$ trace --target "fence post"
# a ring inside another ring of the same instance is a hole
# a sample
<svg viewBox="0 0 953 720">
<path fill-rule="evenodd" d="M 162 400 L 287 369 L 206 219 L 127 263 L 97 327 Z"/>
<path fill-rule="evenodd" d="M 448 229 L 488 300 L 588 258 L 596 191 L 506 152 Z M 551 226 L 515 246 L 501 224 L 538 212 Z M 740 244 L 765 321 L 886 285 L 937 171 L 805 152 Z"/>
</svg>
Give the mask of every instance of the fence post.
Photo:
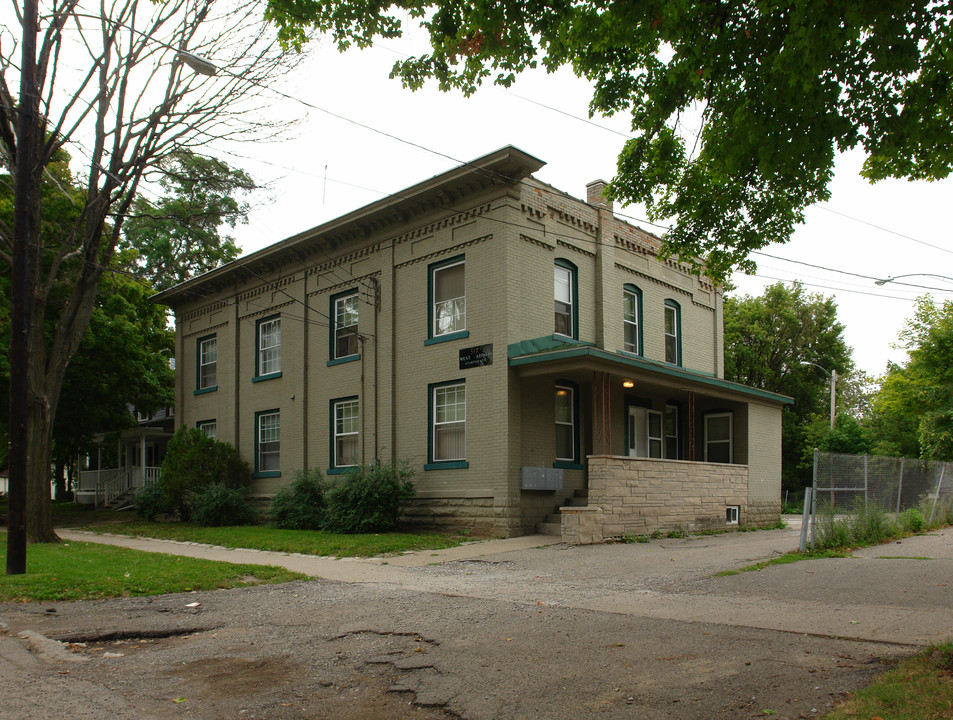
<svg viewBox="0 0 953 720">
<path fill-rule="evenodd" d="M 941 467 L 941 469 L 937 485 L 933 504 L 930 516 L 929 523 L 933 523 L 935 512 L 936 507 L 939 496 L 946 467 L 945 462 Z"/>
<path fill-rule="evenodd" d="M 802 522 L 799 545 L 799 552 L 804 553 L 806 549 L 806 544 L 808 528 L 810 522 L 811 512 L 810 501 L 811 503 L 812 488 L 805 486 L 804 502 L 802 514 Z"/>
<path fill-rule="evenodd" d="M 897 507 L 896 511 L 899 516 L 901 508 L 902 487 L 903 483 L 904 457 L 900 457 L 900 463 L 899 482 L 897 500 Z"/>
<path fill-rule="evenodd" d="M 815 447 L 813 453 L 813 473 L 811 499 L 811 549 L 813 552 L 815 545 L 816 519 L 817 489 L 819 450 Z M 832 495 L 833 498 L 833 490 Z"/>
<path fill-rule="evenodd" d="M 864 481 L 865 515 L 865 525 L 869 520 L 868 505 L 869 505 L 868 482 L 868 455 L 865 453 L 863 457 L 864 461 Z"/>
</svg>

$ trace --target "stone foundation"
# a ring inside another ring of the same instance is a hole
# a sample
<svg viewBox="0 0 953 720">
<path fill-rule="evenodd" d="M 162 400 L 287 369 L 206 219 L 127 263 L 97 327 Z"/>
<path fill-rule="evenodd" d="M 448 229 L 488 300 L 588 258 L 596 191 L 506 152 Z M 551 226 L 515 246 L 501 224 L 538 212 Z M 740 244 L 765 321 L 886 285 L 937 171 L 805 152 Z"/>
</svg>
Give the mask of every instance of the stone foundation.
<svg viewBox="0 0 953 720">
<path fill-rule="evenodd" d="M 402 526 L 423 530 L 432 530 L 451 533 L 465 532 L 476 537 L 504 536 L 509 537 L 519 533 L 508 527 L 509 523 L 504 508 L 496 506 L 494 497 L 482 497 L 480 498 L 415 498 L 401 509 L 400 522 Z"/>
</svg>

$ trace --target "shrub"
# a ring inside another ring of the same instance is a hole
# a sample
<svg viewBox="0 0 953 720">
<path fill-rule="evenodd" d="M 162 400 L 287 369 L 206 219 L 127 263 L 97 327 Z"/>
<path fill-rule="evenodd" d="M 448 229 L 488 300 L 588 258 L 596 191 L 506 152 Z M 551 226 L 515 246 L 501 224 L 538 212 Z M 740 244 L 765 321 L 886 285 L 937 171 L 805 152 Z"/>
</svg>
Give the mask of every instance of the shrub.
<svg viewBox="0 0 953 720">
<path fill-rule="evenodd" d="M 360 466 L 348 472 L 331 485 L 327 493 L 328 512 L 326 527 L 333 532 L 352 533 L 367 533 L 393 530 L 398 524 L 399 507 L 414 496 L 416 491 L 412 481 L 415 473 L 406 461 L 396 461 L 389 463 L 376 463 Z"/>
<path fill-rule="evenodd" d="M 165 460 L 162 467 L 161 490 L 169 506 L 178 513 L 182 520 L 190 520 L 192 513 L 192 495 L 203 488 L 214 485 L 236 488 L 247 487 L 252 475 L 248 464 L 240 458 L 236 449 L 229 444 L 215 441 L 196 428 L 182 428 L 178 430 L 170 441 Z"/>
<path fill-rule="evenodd" d="M 149 522 L 153 521 L 160 515 L 168 514 L 172 509 L 167 501 L 161 488 L 158 484 L 141 489 L 135 496 L 134 501 L 136 512 L 141 518 Z"/>
<path fill-rule="evenodd" d="M 313 470 L 298 471 L 289 486 L 280 490 L 273 498 L 269 512 L 270 521 L 277 527 L 283 529 L 320 530 L 327 520 L 327 504 L 326 495 L 328 484 L 319 468 Z"/>
<path fill-rule="evenodd" d="M 918 509 L 914 508 L 910 508 L 900 513 L 898 517 L 901 526 L 906 533 L 918 533 L 924 530 L 926 525 L 926 521 Z"/>
<path fill-rule="evenodd" d="M 256 519 L 254 511 L 249 504 L 243 490 L 221 484 L 211 484 L 194 493 L 191 503 L 191 508 L 194 520 L 199 525 L 208 527 L 213 526 L 248 525 L 254 524 Z"/>
</svg>

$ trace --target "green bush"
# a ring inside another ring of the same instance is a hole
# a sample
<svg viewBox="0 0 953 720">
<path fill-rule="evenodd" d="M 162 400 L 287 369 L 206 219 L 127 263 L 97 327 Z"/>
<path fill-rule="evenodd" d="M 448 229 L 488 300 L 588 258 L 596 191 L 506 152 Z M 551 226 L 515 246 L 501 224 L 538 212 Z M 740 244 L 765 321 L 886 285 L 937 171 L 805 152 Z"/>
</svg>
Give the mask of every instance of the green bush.
<svg viewBox="0 0 953 720">
<path fill-rule="evenodd" d="M 875 504 L 871 503 L 865 511 L 862 500 L 856 504 L 854 512 L 854 520 L 851 525 L 852 537 L 853 542 L 859 544 L 874 544 L 883 542 L 899 535 L 899 527 L 887 514 L 885 510 Z"/>
<path fill-rule="evenodd" d="M 910 508 L 900 513 L 898 517 L 899 522 L 904 531 L 910 533 L 918 533 L 924 530 L 926 525 L 926 521 L 920 511 L 915 508 Z"/>
<path fill-rule="evenodd" d="M 172 509 L 167 501 L 161 488 L 158 484 L 141 489 L 135 496 L 134 501 L 136 512 L 141 518 L 149 522 L 154 521 L 158 516 L 170 513 Z"/>
<path fill-rule="evenodd" d="M 319 468 L 308 471 L 298 471 L 290 485 L 280 490 L 273 498 L 269 512 L 270 521 L 277 527 L 284 529 L 313 530 L 321 530 L 327 520 L 327 504 L 326 495 L 328 484 Z"/>
<path fill-rule="evenodd" d="M 414 497 L 416 491 L 412 481 L 415 473 L 406 461 L 396 461 L 389 463 L 377 463 L 360 466 L 348 472 L 330 486 L 327 495 L 328 510 L 326 528 L 331 531 L 345 533 L 367 533 L 389 531 L 397 527 L 399 506 Z"/>
<path fill-rule="evenodd" d="M 215 441 L 196 428 L 183 428 L 178 430 L 170 441 L 162 468 L 160 486 L 166 502 L 185 522 L 192 518 L 192 496 L 203 488 L 214 485 L 236 488 L 246 488 L 252 478 L 248 464 L 240 458 L 236 449 L 229 444 Z"/>
<path fill-rule="evenodd" d="M 210 527 L 254 524 L 256 519 L 254 511 L 249 504 L 243 490 L 219 484 L 209 485 L 194 493 L 191 502 L 191 508 L 194 521 L 201 526 Z"/>
</svg>

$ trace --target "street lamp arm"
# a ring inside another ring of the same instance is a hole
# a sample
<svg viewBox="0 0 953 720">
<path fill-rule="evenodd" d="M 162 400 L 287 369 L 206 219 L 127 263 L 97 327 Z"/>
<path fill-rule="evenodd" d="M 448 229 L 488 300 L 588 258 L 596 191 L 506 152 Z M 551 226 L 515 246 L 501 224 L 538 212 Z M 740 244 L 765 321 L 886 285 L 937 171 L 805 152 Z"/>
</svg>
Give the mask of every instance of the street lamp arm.
<svg viewBox="0 0 953 720">
<path fill-rule="evenodd" d="M 875 285 L 882 286 L 901 278 L 910 277 L 928 277 L 940 279 L 953 282 L 953 278 L 941 275 L 928 273 L 911 273 L 907 274 L 903 274 L 882 279 L 875 280 Z"/>
<path fill-rule="evenodd" d="M 812 366 L 817 368 L 823 371 L 828 377 L 832 377 L 832 373 L 822 366 L 816 363 L 808 361 L 803 361 L 799 361 L 802 366 Z"/>
</svg>

